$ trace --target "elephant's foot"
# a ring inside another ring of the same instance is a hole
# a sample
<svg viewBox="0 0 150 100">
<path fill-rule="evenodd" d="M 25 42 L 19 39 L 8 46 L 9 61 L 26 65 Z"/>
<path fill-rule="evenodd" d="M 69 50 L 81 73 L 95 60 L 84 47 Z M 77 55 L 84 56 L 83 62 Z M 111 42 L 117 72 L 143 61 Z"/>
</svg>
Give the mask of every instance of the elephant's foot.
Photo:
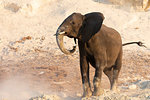
<svg viewBox="0 0 150 100">
<path fill-rule="evenodd" d="M 115 84 L 111 87 L 111 89 L 113 92 L 117 92 L 118 93 L 120 91 L 117 87 L 117 83 L 113 83 Z"/>
<path fill-rule="evenodd" d="M 119 93 L 120 91 L 115 85 L 111 90 L 114 92 Z"/>
<path fill-rule="evenodd" d="M 103 94 L 104 92 L 104 90 L 102 89 L 97 89 L 99 90 L 94 90 L 93 95 L 94 96 L 99 96 Z"/>
<path fill-rule="evenodd" d="M 82 97 L 88 97 L 92 96 L 92 92 L 91 89 L 87 89 L 86 92 L 85 90 Z"/>
<path fill-rule="evenodd" d="M 93 96 L 99 96 L 103 94 L 104 92 L 104 91 L 101 87 L 101 83 L 99 79 L 97 78 L 95 78 L 94 81 L 94 87 Z"/>
</svg>

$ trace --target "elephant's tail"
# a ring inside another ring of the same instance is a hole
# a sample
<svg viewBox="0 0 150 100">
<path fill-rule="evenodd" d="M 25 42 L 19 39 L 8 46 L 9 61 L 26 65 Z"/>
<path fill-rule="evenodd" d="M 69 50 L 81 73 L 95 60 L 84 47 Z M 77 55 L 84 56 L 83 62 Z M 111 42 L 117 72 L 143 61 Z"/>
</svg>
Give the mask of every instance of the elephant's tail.
<svg viewBox="0 0 150 100">
<path fill-rule="evenodd" d="M 143 44 L 140 40 L 139 42 L 131 42 L 122 44 L 122 46 L 124 46 L 132 44 L 137 44 L 139 46 L 147 48 L 144 44 L 144 42 Z"/>
</svg>

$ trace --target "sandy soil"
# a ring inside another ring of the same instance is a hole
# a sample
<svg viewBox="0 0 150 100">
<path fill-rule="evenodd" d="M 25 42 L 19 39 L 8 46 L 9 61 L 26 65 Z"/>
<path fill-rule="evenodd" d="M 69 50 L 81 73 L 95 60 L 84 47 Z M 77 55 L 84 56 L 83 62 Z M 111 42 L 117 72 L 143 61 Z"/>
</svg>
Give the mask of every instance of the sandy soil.
<svg viewBox="0 0 150 100">
<path fill-rule="evenodd" d="M 56 33 L 57 28 L 64 19 L 73 12 L 79 12 L 83 14 L 94 11 L 98 11 L 103 13 L 105 17 L 104 24 L 108 26 L 112 27 L 119 31 L 122 37 L 123 43 L 131 41 L 143 41 L 148 48 L 141 48 L 136 45 L 132 45 L 123 47 L 123 64 L 121 72 L 119 78 L 119 82 L 118 86 L 120 91 L 117 93 L 109 91 L 109 82 L 106 76 L 103 74 L 102 85 L 105 91 L 104 95 L 97 97 L 92 97 L 88 99 L 95 100 L 99 99 L 102 100 L 150 100 L 150 41 L 149 37 L 150 37 L 149 31 L 150 25 L 150 12 L 137 11 L 136 12 L 134 8 L 127 5 L 122 7 L 118 5 L 113 5 L 107 2 L 100 3 L 95 1 L 89 0 L 84 1 L 84 0 L 77 1 L 71 0 L 28 0 L 24 1 L 16 0 L 2 0 L 0 3 L 0 59 L 0 100 L 58 100 L 80 100 L 82 95 L 82 87 L 80 74 L 79 63 L 78 50 L 72 55 L 64 55 L 59 49 L 56 43 L 55 36 L 52 36 Z M 68 49 L 72 47 L 73 41 L 67 38 L 65 40 L 65 45 Z M 94 70 L 91 66 L 90 71 L 91 82 L 93 81 Z M 84 100 L 87 98 L 81 98 Z"/>
</svg>

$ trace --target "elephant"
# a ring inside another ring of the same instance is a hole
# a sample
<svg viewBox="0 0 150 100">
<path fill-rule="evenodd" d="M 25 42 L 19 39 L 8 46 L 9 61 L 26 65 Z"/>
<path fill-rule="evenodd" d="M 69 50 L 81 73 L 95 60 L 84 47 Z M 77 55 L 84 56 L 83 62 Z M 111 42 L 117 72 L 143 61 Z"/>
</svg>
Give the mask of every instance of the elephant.
<svg viewBox="0 0 150 100">
<path fill-rule="evenodd" d="M 122 45 L 122 40 L 120 35 L 115 29 L 108 27 L 107 26 L 103 24 L 103 20 L 105 19 L 103 14 L 99 12 L 92 12 L 87 14 L 83 15 L 80 13 L 74 13 L 67 17 L 58 28 L 56 32 L 56 38 L 57 44 L 62 52 L 65 54 L 70 54 L 74 53 L 76 49 L 76 45 L 75 46 L 74 45 L 72 50 L 69 50 L 65 48 L 63 42 L 63 38 L 64 36 L 68 36 L 69 38 L 73 38 L 75 43 L 76 44 L 76 39 L 78 39 L 78 43 L 80 60 L 80 69 L 82 78 L 83 90 L 83 97 L 98 96 L 104 93 L 101 84 L 101 79 L 103 71 L 104 73 L 108 78 L 110 82 L 110 89 L 112 90 L 116 90 L 117 86 L 118 76 L 121 69 L 122 63 L 122 54 L 123 56 L 122 46 L 135 43 L 142 46 L 142 42 L 137 42 L 127 43 Z M 92 93 L 92 91 L 90 83 L 89 74 L 89 64 L 95 68 L 95 73 L 93 81 L 93 85 L 94 89 Z"/>
</svg>

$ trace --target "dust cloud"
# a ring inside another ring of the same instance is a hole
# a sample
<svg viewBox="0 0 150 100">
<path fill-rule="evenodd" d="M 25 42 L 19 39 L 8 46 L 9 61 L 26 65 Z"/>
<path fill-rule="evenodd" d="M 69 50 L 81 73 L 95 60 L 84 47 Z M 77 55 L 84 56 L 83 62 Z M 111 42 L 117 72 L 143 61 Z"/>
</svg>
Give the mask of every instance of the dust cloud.
<svg viewBox="0 0 150 100">
<path fill-rule="evenodd" d="M 18 77 L 13 77 L 15 78 L 8 79 L 0 83 L 0 100 L 29 100 L 30 97 L 38 95 L 38 93 L 33 90 L 26 81 Z"/>
</svg>

